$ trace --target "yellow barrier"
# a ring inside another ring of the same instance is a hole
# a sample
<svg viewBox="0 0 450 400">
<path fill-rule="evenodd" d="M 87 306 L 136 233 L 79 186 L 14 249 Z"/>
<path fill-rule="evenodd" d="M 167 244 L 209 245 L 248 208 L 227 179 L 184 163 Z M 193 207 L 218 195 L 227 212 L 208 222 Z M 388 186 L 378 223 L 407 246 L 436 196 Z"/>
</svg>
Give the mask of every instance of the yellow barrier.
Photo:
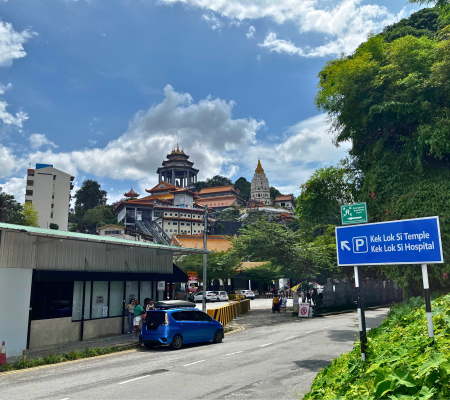
<svg viewBox="0 0 450 400">
<path fill-rule="evenodd" d="M 219 322 L 225 327 L 229 322 L 238 316 L 250 310 L 250 300 L 242 300 L 238 302 L 231 302 L 227 305 L 219 308 L 207 310 L 207 314 Z"/>
</svg>

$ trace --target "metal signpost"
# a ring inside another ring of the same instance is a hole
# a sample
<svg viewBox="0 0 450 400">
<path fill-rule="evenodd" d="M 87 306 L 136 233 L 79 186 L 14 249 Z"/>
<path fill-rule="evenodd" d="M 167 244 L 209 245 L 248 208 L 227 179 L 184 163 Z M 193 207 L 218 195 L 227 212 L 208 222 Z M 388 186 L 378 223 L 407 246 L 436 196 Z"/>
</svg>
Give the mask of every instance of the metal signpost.
<svg viewBox="0 0 450 400">
<path fill-rule="evenodd" d="M 206 313 L 206 299 L 207 277 L 207 257 L 206 253 L 203 256 L 203 288 L 202 307 L 202 311 Z M 204 250 L 206 251 L 207 249 L 207 233 L 208 213 L 208 209 L 206 205 L 205 204 L 204 223 L 204 236 L 203 234 L 204 240 Z"/>
<path fill-rule="evenodd" d="M 424 218 L 348 226 L 336 227 L 336 237 L 338 266 L 355 266 L 355 284 L 358 295 L 358 310 L 361 344 L 361 351 L 365 360 L 364 346 L 366 339 L 363 304 L 363 299 L 361 295 L 361 278 L 360 265 L 421 264 L 424 287 L 429 337 L 434 338 L 428 280 L 427 263 L 444 263 L 439 222 L 439 217 L 428 217 Z"/>
<path fill-rule="evenodd" d="M 358 203 L 347 205 L 341 205 L 341 217 L 342 225 L 346 225 L 363 223 L 367 223 L 368 221 L 367 205 L 364 201 L 364 203 Z"/>
</svg>

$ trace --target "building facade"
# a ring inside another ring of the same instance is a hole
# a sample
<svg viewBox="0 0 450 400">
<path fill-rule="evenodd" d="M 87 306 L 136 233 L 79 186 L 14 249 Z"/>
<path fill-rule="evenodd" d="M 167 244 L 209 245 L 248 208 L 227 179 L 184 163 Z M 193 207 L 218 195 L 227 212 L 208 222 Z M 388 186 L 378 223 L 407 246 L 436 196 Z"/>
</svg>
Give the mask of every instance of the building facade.
<svg viewBox="0 0 450 400">
<path fill-rule="evenodd" d="M 91 235 L 0 223 L 0 304 L 10 304 L 13 298 L 13 313 L 9 307 L 0 308 L 0 338 L 6 342 L 7 357 L 18 356 L 26 349 L 35 349 L 109 335 L 121 334 L 128 330 L 126 305 L 133 299 L 151 298 L 155 300 L 163 300 L 172 293 L 173 283 L 187 281 L 187 276 L 173 264 L 173 255 L 203 253 L 201 249 L 188 249 L 103 236 Z"/>
<path fill-rule="evenodd" d="M 294 197 L 291 193 L 291 195 L 285 195 L 277 196 L 274 201 L 274 205 L 276 205 L 284 208 L 288 210 L 293 212 L 295 209 L 296 204 L 295 201 Z"/>
<path fill-rule="evenodd" d="M 258 163 L 255 172 L 254 176 L 251 182 L 251 199 L 261 202 L 267 205 L 273 204 L 270 197 L 270 187 L 269 182 L 266 176 L 262 167 L 259 158 Z"/>
<path fill-rule="evenodd" d="M 246 204 L 245 200 L 238 197 L 238 192 L 235 190 L 233 185 L 228 185 L 226 186 L 203 188 L 197 193 L 198 199 L 196 200 L 197 204 L 218 210 L 222 210 L 234 206 L 241 206 Z"/>
<path fill-rule="evenodd" d="M 28 169 L 27 174 L 27 181 L 25 199 L 25 203 L 32 203 L 35 209 L 38 213 L 39 228 L 49 229 L 51 223 L 58 224 L 59 230 L 68 231 L 68 225 L 69 206 L 71 198 L 71 191 L 73 188 L 73 183 L 74 177 L 47 164 L 36 164 L 36 169 Z"/>
</svg>

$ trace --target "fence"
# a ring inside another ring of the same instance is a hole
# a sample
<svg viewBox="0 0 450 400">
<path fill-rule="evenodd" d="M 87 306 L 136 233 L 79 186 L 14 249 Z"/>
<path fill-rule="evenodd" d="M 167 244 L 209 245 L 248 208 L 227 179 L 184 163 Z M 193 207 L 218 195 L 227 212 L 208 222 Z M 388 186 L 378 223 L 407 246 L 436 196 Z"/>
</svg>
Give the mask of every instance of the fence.
<svg viewBox="0 0 450 400">
<path fill-rule="evenodd" d="M 241 300 L 243 301 L 231 302 L 225 306 L 214 309 L 207 310 L 208 315 L 209 315 L 219 322 L 225 327 L 228 323 L 238 316 L 239 316 L 250 310 L 250 300 Z"/>
</svg>

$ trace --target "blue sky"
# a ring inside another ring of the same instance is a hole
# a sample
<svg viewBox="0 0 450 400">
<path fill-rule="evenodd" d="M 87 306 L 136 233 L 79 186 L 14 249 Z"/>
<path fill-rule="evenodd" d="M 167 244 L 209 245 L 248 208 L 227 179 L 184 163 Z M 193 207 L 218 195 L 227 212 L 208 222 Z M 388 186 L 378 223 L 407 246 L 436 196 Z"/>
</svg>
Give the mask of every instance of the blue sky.
<svg viewBox="0 0 450 400">
<path fill-rule="evenodd" d="M 371 32 L 379 32 L 382 27 L 409 15 L 415 8 L 403 1 L 311 0 L 45 0 L 0 0 L 0 186 L 23 202 L 26 169 L 37 162 L 49 163 L 76 176 L 76 187 L 86 178 L 97 179 L 108 192 L 111 201 L 119 199 L 132 185 L 140 194 L 157 183 L 156 170 L 177 140 L 200 171 L 199 180 L 221 174 L 236 179 L 243 176 L 251 180 L 259 156 L 271 184 L 284 193 L 299 193 L 298 188 L 316 168 L 336 164 L 346 153 L 348 146 L 333 147 L 325 118 L 314 106 L 318 72 L 328 60 L 353 51 Z"/>
</svg>

